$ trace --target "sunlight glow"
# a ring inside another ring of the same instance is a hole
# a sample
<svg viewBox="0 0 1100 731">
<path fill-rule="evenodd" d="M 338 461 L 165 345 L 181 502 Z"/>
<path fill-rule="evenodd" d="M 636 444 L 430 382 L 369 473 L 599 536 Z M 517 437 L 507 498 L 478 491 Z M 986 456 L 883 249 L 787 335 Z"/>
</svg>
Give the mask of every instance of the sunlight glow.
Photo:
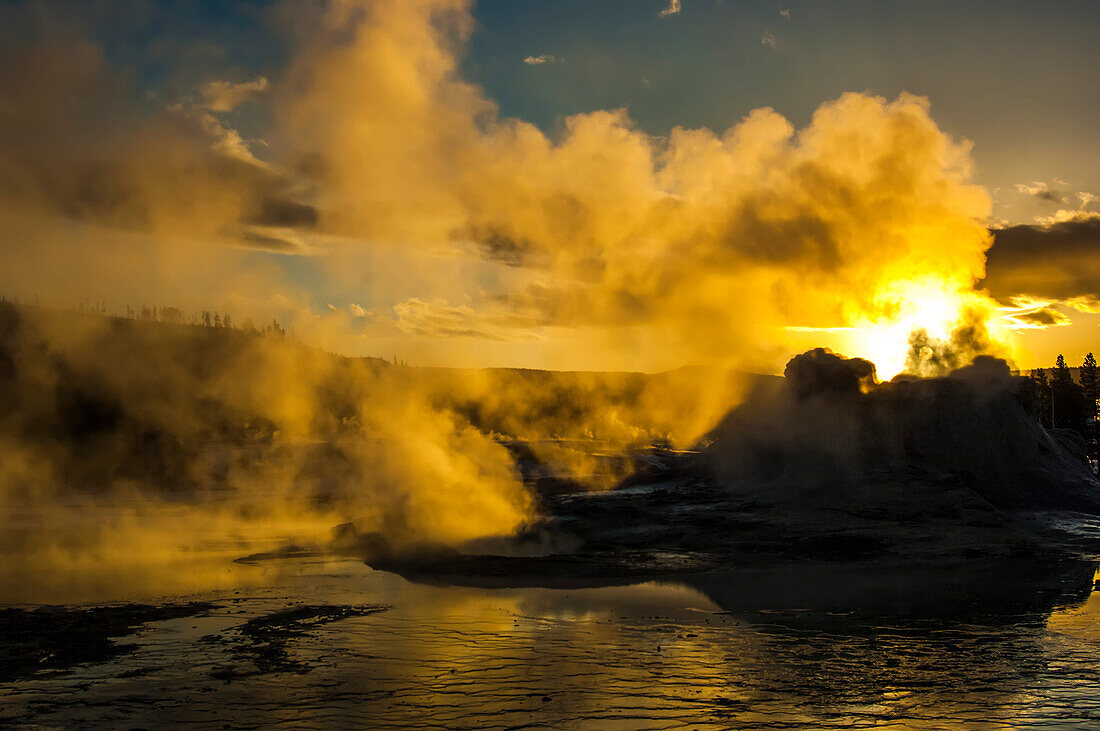
<svg viewBox="0 0 1100 731">
<path fill-rule="evenodd" d="M 796 327 L 787 330 L 806 332 L 831 333 L 839 337 L 838 347 L 847 355 L 865 358 L 875 364 L 878 380 L 885 381 L 904 371 L 910 351 L 910 339 L 915 332 L 924 330 L 933 341 L 950 344 L 953 332 L 962 325 L 968 316 L 978 315 L 991 340 L 1000 345 L 1007 355 L 1011 350 L 1006 339 L 1014 322 L 983 294 L 931 276 L 894 281 L 875 300 L 875 314 L 861 313 L 854 317 L 851 326 L 835 328 Z"/>
<path fill-rule="evenodd" d="M 948 338 L 967 304 L 968 293 L 961 292 L 946 282 L 930 277 L 892 283 L 880 297 L 886 309 L 895 313 L 887 320 L 858 322 L 854 336 L 853 353 L 872 361 L 881 380 L 887 380 L 904 370 L 909 349 L 910 334 L 923 328 L 934 338 L 941 340 Z"/>
</svg>

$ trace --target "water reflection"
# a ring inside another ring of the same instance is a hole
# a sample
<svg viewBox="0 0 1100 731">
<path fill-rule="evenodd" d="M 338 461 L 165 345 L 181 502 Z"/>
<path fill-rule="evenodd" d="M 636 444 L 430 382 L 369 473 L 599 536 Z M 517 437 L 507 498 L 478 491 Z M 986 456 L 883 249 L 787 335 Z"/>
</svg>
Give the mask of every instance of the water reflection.
<svg viewBox="0 0 1100 731">
<path fill-rule="evenodd" d="M 756 611 L 787 611 L 791 617 L 832 617 L 848 614 L 915 619 L 924 618 L 948 619 L 1014 617 L 1022 613 L 1047 614 L 1056 607 L 1086 601 L 1092 590 L 1093 562 L 1078 560 L 1058 560 L 1054 561 L 973 559 L 947 562 L 910 563 L 902 561 L 853 563 L 801 562 L 722 572 L 708 572 L 686 576 L 680 580 L 705 594 L 726 611 L 749 613 Z"/>
<path fill-rule="evenodd" d="M 688 581 L 724 609 L 748 622 L 749 631 L 760 640 L 752 667 L 755 689 L 799 699 L 817 723 L 936 725 L 949 721 L 1017 725 L 1030 715 L 1057 726 L 1067 721 L 1066 714 L 1076 719 L 1096 718 L 1099 707 L 1087 689 L 1098 677 L 1095 663 L 1100 646 L 1091 625 L 1098 617 L 1100 607 L 1087 605 L 1096 571 L 1091 563 L 982 562 L 891 571 L 846 572 L 838 567 L 819 569 L 812 577 L 798 569 L 733 582 L 728 574 L 698 577 Z M 1067 616 L 1084 617 L 1086 630 L 1072 651 L 1048 629 L 1048 621 Z M 1061 652 L 1077 653 L 1068 674 L 1058 678 Z"/>
<path fill-rule="evenodd" d="M 133 726 L 189 723 L 235 727 L 278 726 L 656 728 L 944 727 L 997 728 L 1029 723 L 1059 727 L 1100 722 L 1100 702 L 1093 690 L 1100 682 L 1100 599 L 1090 592 L 1095 573 L 1092 564 L 973 564 L 927 576 L 911 569 L 908 576 L 862 570 L 779 577 L 767 572 L 710 573 L 631 585 L 566 589 L 529 587 L 495 589 L 419 584 L 353 563 L 293 561 L 274 572 L 282 583 L 244 594 L 218 595 L 222 608 L 209 618 L 162 622 L 141 635 L 139 650 L 123 659 L 61 677 L 41 678 L 0 687 L 0 706 L 32 723 L 66 725 L 94 722 Z M 317 627 L 294 641 L 288 649 L 313 669 L 305 674 L 272 674 L 224 682 L 213 677 L 214 669 L 243 661 L 233 645 L 233 627 L 251 617 L 304 601 L 389 604 L 389 611 Z M 807 603 L 813 597 L 829 597 L 824 585 L 851 602 Z"/>
</svg>

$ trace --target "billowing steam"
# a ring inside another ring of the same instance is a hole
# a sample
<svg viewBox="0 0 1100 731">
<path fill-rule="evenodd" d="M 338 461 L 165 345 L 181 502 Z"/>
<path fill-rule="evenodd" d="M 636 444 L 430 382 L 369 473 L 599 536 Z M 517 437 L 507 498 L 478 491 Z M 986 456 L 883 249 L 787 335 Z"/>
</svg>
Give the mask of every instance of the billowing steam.
<svg viewBox="0 0 1100 731">
<path fill-rule="evenodd" d="M 83 299 L 120 311 L 128 304 L 171 303 L 188 311 L 210 308 L 291 325 L 303 342 L 346 353 L 409 353 L 431 362 L 512 362 L 560 368 L 668 369 L 694 363 L 772 370 L 812 337 L 873 359 L 880 374 L 945 372 L 992 348 L 989 299 L 972 287 L 984 274 L 989 196 L 972 182 L 968 142 L 952 140 L 932 121 L 928 100 L 906 93 L 892 101 L 858 92 L 824 103 L 801 130 L 770 108 L 754 110 L 723 131 L 676 128 L 665 138 L 638 130 L 624 108 L 567 117 L 553 137 L 525 121 L 503 117 L 484 91 L 459 74 L 463 47 L 474 27 L 470 0 L 332 0 L 315 4 L 287 3 L 277 14 L 294 36 L 288 63 L 278 73 L 241 82 L 205 79 L 190 93 L 139 99 L 129 79 L 82 30 L 83 15 L 44 2 L 36 13 L 0 8 L 0 292 L 68 307 Z M 39 546 L 41 556 L 78 554 L 196 532 L 321 533 L 346 520 L 391 542 L 433 540 L 451 545 L 520 529 L 535 509 L 506 448 L 494 436 L 694 440 L 737 398 L 738 384 L 685 370 L 692 405 L 677 401 L 679 390 L 618 384 L 630 398 L 608 400 L 580 381 L 563 390 L 561 379 L 461 376 L 458 391 L 422 382 L 280 341 L 219 331 L 149 329 L 101 320 L 80 323 L 46 319 L 8 324 L 0 502 L 46 522 L 63 496 L 78 514 L 104 494 L 134 496 L 135 514 L 99 525 L 97 539 L 83 544 L 62 528 L 26 534 L 68 536 Z M 217 493 L 201 521 L 151 523 L 138 513 L 195 490 Z M 233 127 L 239 105 L 261 105 L 266 123 L 253 140 Z M 584 408 L 563 409 L 578 393 Z"/>
<path fill-rule="evenodd" d="M 970 181 L 969 143 L 952 140 L 931 120 L 928 101 L 905 93 L 893 101 L 855 92 L 824 104 L 801 131 L 771 109 L 756 109 L 724 131 L 676 128 L 665 138 L 637 130 L 625 109 L 575 114 L 553 138 L 522 120 L 501 117 L 483 90 L 461 78 L 458 62 L 474 23 L 468 0 L 336 0 L 318 6 L 287 6 L 295 32 L 290 62 L 278 77 L 256 81 L 230 103 L 209 90 L 240 86 L 206 81 L 191 95 L 153 111 L 131 101 L 127 80 L 77 28 L 13 21 L 5 50 L 0 127 L 0 215 L 11 235 L 3 244 L 7 270 L 0 288 L 68 305 L 74 296 L 116 304 L 158 300 L 290 320 L 301 335 L 345 352 L 378 352 L 393 345 L 437 362 L 469 361 L 472 337 L 485 358 L 568 368 L 667 369 L 699 361 L 774 369 L 803 344 L 790 328 L 836 340 L 846 351 L 870 354 L 885 374 L 903 368 L 909 332 L 925 327 L 944 340 L 967 307 L 991 304 L 971 288 L 984 274 L 989 197 Z M 272 119 L 262 139 L 248 140 L 232 128 L 230 110 L 239 103 L 263 104 Z M 266 253 L 314 255 L 311 262 L 284 266 Z M 289 272 L 304 267 L 322 282 L 307 290 Z M 329 311 L 321 297 L 352 303 Z M 45 255 L 65 266 L 41 267 Z"/>
<path fill-rule="evenodd" d="M 223 544 L 240 555 L 289 545 L 325 546 L 335 525 L 352 521 L 361 532 L 381 534 L 392 547 L 430 540 L 456 547 L 477 538 L 515 532 L 531 517 L 534 501 L 519 479 L 510 452 L 454 412 L 430 403 L 428 388 L 415 382 L 398 383 L 388 368 L 371 361 L 345 359 L 269 336 L 224 329 L 118 320 L 0 305 L 1 404 L 0 437 L 5 457 L 0 473 L 0 503 L 7 521 L 1 553 L 17 552 L 24 568 L 113 567 L 193 552 L 196 557 Z"/>
<path fill-rule="evenodd" d="M 475 247 L 487 258 L 509 265 L 505 291 L 473 297 L 470 323 L 496 322 L 500 338 L 538 327 L 600 330 L 615 348 L 626 347 L 664 368 L 704 358 L 758 364 L 782 348 L 780 327 L 868 327 L 922 314 L 930 280 L 944 303 L 933 328 L 951 327 L 983 268 L 990 237 L 982 223 L 990 208 L 987 193 L 970 183 L 969 143 L 950 140 L 932 121 L 927 100 L 905 94 L 892 102 L 865 94 L 848 94 L 821 107 L 803 131 L 770 109 L 758 109 L 725 131 L 676 128 L 664 139 L 637 130 L 625 109 L 570 116 L 554 140 L 522 120 L 501 118 L 483 92 L 458 76 L 456 51 L 472 29 L 467 2 L 441 2 L 337 4 L 322 16 L 287 74 L 279 106 L 292 163 L 316 182 L 321 227 L 350 237 L 436 248 L 447 242 Z M 348 247 L 328 259 L 342 270 L 355 272 L 356 249 Z M 654 342 L 673 355 L 653 356 Z M 894 357 L 904 359 L 904 337 Z"/>
</svg>

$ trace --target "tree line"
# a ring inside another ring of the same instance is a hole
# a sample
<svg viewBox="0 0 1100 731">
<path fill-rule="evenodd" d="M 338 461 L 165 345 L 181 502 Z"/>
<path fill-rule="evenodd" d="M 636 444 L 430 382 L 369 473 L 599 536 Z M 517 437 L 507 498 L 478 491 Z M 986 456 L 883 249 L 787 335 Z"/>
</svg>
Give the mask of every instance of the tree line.
<svg viewBox="0 0 1100 731">
<path fill-rule="evenodd" d="M 251 318 L 245 318 L 238 327 L 229 313 L 221 313 L 211 310 L 203 310 L 188 314 L 180 308 L 164 306 L 143 307 L 138 311 L 127 305 L 125 317 L 129 319 L 177 324 L 188 324 L 206 327 L 235 329 L 247 332 L 256 332 L 286 337 L 286 331 L 279 323 L 277 319 L 273 319 L 270 324 L 257 328 Z M 99 314 L 108 314 L 104 311 Z"/>
<path fill-rule="evenodd" d="M 212 310 L 204 310 L 187 313 L 184 309 L 170 306 L 144 306 L 138 309 L 127 305 L 124 313 L 112 313 L 104 302 L 89 304 L 83 302 L 78 305 L 69 307 L 69 311 L 81 314 L 100 315 L 106 317 L 117 317 L 134 320 L 215 328 L 225 328 L 286 338 L 287 332 L 276 319 L 261 327 L 257 327 L 249 317 L 238 324 L 229 313 L 222 313 Z M 0 293 L 0 303 L 20 304 L 18 297 L 6 297 Z M 38 306 L 37 296 L 33 305 Z"/>
<path fill-rule="evenodd" d="M 1070 429 L 1081 435 L 1087 444 L 1087 451 L 1095 466 L 1100 450 L 1100 423 L 1100 372 L 1094 354 L 1089 352 L 1078 370 L 1078 377 L 1075 381 L 1063 355 L 1059 354 L 1055 365 L 1050 371 L 1049 378 L 1046 370 L 1040 368 L 1033 371 L 1029 377 L 1035 383 L 1041 401 L 1040 418 L 1046 428 Z"/>
<path fill-rule="evenodd" d="M 1063 355 L 1059 354 L 1054 367 L 1050 369 L 1049 378 L 1046 370 L 1041 368 L 1032 371 L 1031 378 L 1038 388 L 1042 403 L 1040 415 L 1045 427 L 1073 429 L 1086 436 L 1090 426 L 1095 428 L 1098 411 L 1097 402 L 1100 398 L 1100 370 L 1092 352 L 1085 356 L 1075 381 Z"/>
</svg>

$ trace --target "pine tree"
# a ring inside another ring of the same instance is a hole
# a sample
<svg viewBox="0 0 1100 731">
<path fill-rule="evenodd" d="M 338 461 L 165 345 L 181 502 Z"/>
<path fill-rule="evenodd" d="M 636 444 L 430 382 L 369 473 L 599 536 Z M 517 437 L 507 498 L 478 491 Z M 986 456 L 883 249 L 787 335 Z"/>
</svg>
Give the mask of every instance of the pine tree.
<svg viewBox="0 0 1100 731">
<path fill-rule="evenodd" d="M 1100 372 L 1094 355 L 1090 352 L 1086 356 L 1079 372 L 1081 386 L 1084 393 L 1086 420 L 1094 420 L 1097 415 L 1097 401 L 1100 397 Z"/>
<path fill-rule="evenodd" d="M 1030 378 L 1034 382 L 1039 399 L 1039 419 L 1043 426 L 1049 429 L 1053 426 L 1052 422 L 1051 401 L 1051 387 L 1044 369 L 1040 368 L 1032 370 Z"/>
<path fill-rule="evenodd" d="M 1084 435 L 1085 431 L 1084 395 L 1081 387 L 1074 381 L 1063 356 L 1059 353 L 1053 373 L 1051 390 L 1052 394 L 1052 418 L 1053 426 L 1057 428 L 1072 429 Z"/>
<path fill-rule="evenodd" d="M 1072 383 L 1072 377 L 1068 367 L 1062 354 L 1058 354 L 1055 366 L 1052 372 L 1052 380 L 1054 385 L 1061 386 L 1065 386 Z"/>
</svg>

